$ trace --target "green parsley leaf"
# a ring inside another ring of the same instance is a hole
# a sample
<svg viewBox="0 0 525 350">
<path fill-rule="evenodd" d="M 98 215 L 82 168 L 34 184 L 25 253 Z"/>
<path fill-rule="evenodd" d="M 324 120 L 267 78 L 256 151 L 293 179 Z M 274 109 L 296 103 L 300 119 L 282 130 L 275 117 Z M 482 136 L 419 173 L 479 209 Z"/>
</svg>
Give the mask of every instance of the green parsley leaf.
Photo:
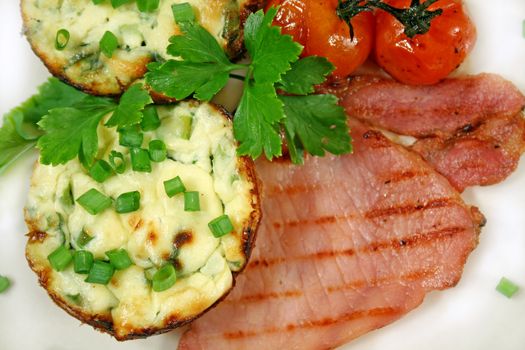
<svg viewBox="0 0 525 350">
<path fill-rule="evenodd" d="M 160 0 L 137 0 L 137 6 L 140 12 L 152 12 L 158 9 Z"/>
<path fill-rule="evenodd" d="M 118 47 L 119 43 L 118 44 L 118 39 L 112 32 L 108 31 L 106 31 L 100 41 L 99 44 L 101 52 L 107 57 L 110 58 L 112 57 L 113 53 Z"/>
<path fill-rule="evenodd" d="M 326 80 L 326 76 L 330 74 L 335 68 L 325 57 L 309 56 L 292 63 L 291 69 L 282 76 L 281 82 L 278 86 L 279 89 L 291 94 L 306 95 L 314 92 L 314 86 L 322 83 Z"/>
<path fill-rule="evenodd" d="M 294 41 L 290 35 L 282 35 L 280 27 L 271 25 L 278 9 L 272 7 L 265 14 L 261 10 L 249 16 L 246 22 L 245 29 L 245 45 L 252 59 L 251 65 L 255 81 L 259 83 L 274 83 L 280 81 L 282 74 L 291 69 L 290 63 L 297 60 L 302 50 L 302 46 Z"/>
<path fill-rule="evenodd" d="M 146 82 L 155 90 L 175 99 L 183 99 L 195 93 L 195 98 L 208 101 L 225 86 L 229 78 L 229 72 L 238 68 L 239 66 L 231 63 L 214 37 L 201 26 L 192 22 L 189 13 L 194 14 L 188 3 L 174 5 L 173 8 L 176 18 L 186 20 L 181 27 L 184 35 L 172 36 L 167 50 L 169 54 L 184 59 L 182 60 L 171 60 L 161 65 L 155 63 L 148 66 L 149 71 L 146 75 Z"/>
<path fill-rule="evenodd" d="M 24 121 L 27 122 L 36 124 L 43 116 L 47 114 L 50 109 L 70 106 L 79 101 L 88 95 L 62 82 L 55 78 L 50 78 L 47 82 L 38 87 L 38 93 L 13 110 L 20 110 L 24 115 Z"/>
<path fill-rule="evenodd" d="M 221 63 L 227 66 L 232 65 L 221 47 L 217 41 L 206 29 L 199 25 L 189 22 L 181 28 L 183 35 L 177 35 L 170 38 L 170 44 L 167 49 L 168 54 L 176 57 L 180 57 L 184 60 L 196 63 Z"/>
<path fill-rule="evenodd" d="M 286 116 L 283 123 L 291 157 L 294 163 L 303 163 L 302 149 L 306 150 L 310 154 L 318 156 L 324 156 L 326 151 L 336 155 L 348 153 L 352 152 L 351 141 L 347 124 L 347 119 L 343 108 L 338 105 L 336 96 L 325 94 L 327 95 L 291 96 L 278 96 L 284 105 L 284 112 Z"/>
<path fill-rule="evenodd" d="M 146 105 L 153 103 L 153 102 L 148 91 L 144 90 L 142 84 L 134 84 L 122 95 L 118 106 L 106 124 L 107 127 L 116 126 L 120 129 L 129 126 L 135 125 L 140 123 L 143 117 L 142 111 Z"/>
<path fill-rule="evenodd" d="M 154 70 L 146 73 L 146 81 L 153 89 L 162 93 L 167 96 L 180 100 L 184 99 L 194 93 L 197 99 L 208 101 L 219 91 L 225 86 L 229 78 L 228 72 L 231 70 L 222 64 L 206 63 L 196 63 L 181 61 L 170 60 Z"/>
<path fill-rule="evenodd" d="M 88 96 L 71 107 L 53 109 L 37 124 L 47 133 L 39 139 L 37 147 L 41 150 L 40 160 L 42 164 L 53 165 L 64 164 L 78 156 L 88 168 L 92 165 L 98 149 L 98 143 L 97 128 L 100 121 L 104 116 L 114 110 L 116 106 L 112 100 L 98 97 Z"/>
<path fill-rule="evenodd" d="M 2 172 L 14 161 L 27 151 L 33 148 L 37 141 L 24 139 L 16 130 L 16 123 L 14 115 L 12 114 L 5 117 L 2 127 L 0 129 L 0 172 Z"/>
<path fill-rule="evenodd" d="M 247 83 L 244 88 L 244 92 L 240 104 L 237 109 L 234 120 L 234 130 L 235 136 L 240 143 L 238 151 L 240 155 L 248 155 L 255 159 L 261 155 L 263 151 L 269 160 L 282 154 L 281 141 L 279 130 L 279 123 L 284 116 L 282 103 L 277 96 L 273 84 L 253 84 Z"/>
<path fill-rule="evenodd" d="M 24 153 L 31 149 L 35 146 L 37 137 L 40 137 L 41 133 L 36 124 L 49 110 L 53 108 L 70 106 L 86 96 L 87 95 L 61 82 L 55 78 L 51 78 L 38 88 L 38 93 L 5 115 L 3 124 L 0 130 L 0 173 L 4 170 Z"/>
</svg>

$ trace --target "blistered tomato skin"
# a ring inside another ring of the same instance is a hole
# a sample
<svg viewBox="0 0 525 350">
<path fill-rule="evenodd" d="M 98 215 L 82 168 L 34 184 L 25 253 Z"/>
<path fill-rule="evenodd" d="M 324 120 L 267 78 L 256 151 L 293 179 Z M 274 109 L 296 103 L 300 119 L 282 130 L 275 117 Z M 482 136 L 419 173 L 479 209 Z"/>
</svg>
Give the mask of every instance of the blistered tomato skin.
<svg viewBox="0 0 525 350">
<path fill-rule="evenodd" d="M 326 57 L 336 68 L 331 77 L 336 79 L 346 77 L 356 70 L 368 57 L 372 48 L 374 36 L 374 19 L 372 13 L 361 13 L 352 19 L 354 30 L 354 38 L 350 39 L 350 31 L 348 25 L 338 17 L 336 10 L 339 0 L 271 0 L 267 6 L 280 6 L 274 24 L 283 27 L 282 32 L 293 36 L 295 40 L 304 46 L 302 56 L 319 56 Z"/>
<path fill-rule="evenodd" d="M 268 2 L 265 10 L 267 11 L 270 7 L 279 7 L 278 13 L 274 19 L 273 24 L 282 27 L 282 34 L 287 34 L 292 36 L 294 40 L 304 46 L 306 43 L 307 30 L 305 22 L 306 4 L 308 2 L 301 0 L 272 0 Z"/>
<path fill-rule="evenodd" d="M 326 57 L 336 68 L 332 75 L 335 78 L 343 78 L 349 75 L 365 62 L 369 55 L 373 45 L 374 21 L 372 13 L 366 12 L 360 13 L 351 20 L 354 28 L 354 38 L 350 39 L 350 31 L 347 23 L 342 20 L 337 16 L 336 9 L 338 4 L 338 0 L 310 1 L 306 19 L 306 23 L 309 30 L 305 50 L 305 56 L 317 55 Z"/>
<path fill-rule="evenodd" d="M 439 16 L 432 20 L 429 32 L 409 38 L 403 33 L 404 29 L 403 25 L 392 16 L 379 9 L 376 14 L 376 27 L 375 60 L 383 69 L 400 82 L 413 85 L 430 85 L 438 82 L 446 77 L 461 64 L 472 49 L 476 40 L 476 32 L 475 27 L 463 8 L 461 0 L 440 0 L 430 6 L 429 10 L 443 9 L 443 13 Z M 411 0 L 387 0 L 389 4 L 395 7 L 409 7 Z"/>
</svg>

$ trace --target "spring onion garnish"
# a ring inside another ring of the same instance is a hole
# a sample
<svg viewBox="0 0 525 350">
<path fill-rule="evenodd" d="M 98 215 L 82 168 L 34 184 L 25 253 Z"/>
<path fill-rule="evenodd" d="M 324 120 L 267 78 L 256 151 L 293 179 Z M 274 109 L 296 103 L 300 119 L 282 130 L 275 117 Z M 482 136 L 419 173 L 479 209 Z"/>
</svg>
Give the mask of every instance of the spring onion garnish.
<svg viewBox="0 0 525 350">
<path fill-rule="evenodd" d="M 92 253 L 88 251 L 82 250 L 78 251 L 75 251 L 74 256 L 73 254 L 74 271 L 79 274 L 88 274 L 90 271 L 93 265 L 94 261 L 94 257 Z"/>
<path fill-rule="evenodd" d="M 94 237 L 91 236 L 84 231 L 82 231 L 82 232 L 77 239 L 76 243 L 80 248 L 84 248 Z"/>
<path fill-rule="evenodd" d="M 138 191 L 135 191 L 122 194 L 116 199 L 115 206 L 116 212 L 121 214 L 126 213 L 137 211 L 140 207 L 140 202 L 141 196 Z"/>
<path fill-rule="evenodd" d="M 98 260 L 94 261 L 93 265 L 85 282 L 97 284 L 107 285 L 111 279 L 114 273 L 114 267 L 109 263 L 102 261 Z"/>
<path fill-rule="evenodd" d="M 129 256 L 127 251 L 124 249 L 113 249 L 115 250 L 110 250 L 105 253 L 108 257 L 112 266 L 117 270 L 123 270 L 131 266 L 132 262 Z"/>
<path fill-rule="evenodd" d="M 174 18 L 176 22 L 193 22 L 195 19 L 195 15 L 192 7 L 189 3 L 185 2 L 185 3 L 176 4 L 172 5 L 172 10 Z"/>
<path fill-rule="evenodd" d="M 100 213 L 111 206 L 112 202 L 111 198 L 108 197 L 97 190 L 93 188 L 88 191 L 78 198 L 77 201 L 82 207 L 92 215 L 96 215 Z"/>
<path fill-rule="evenodd" d="M 61 29 L 57 31 L 55 41 L 55 48 L 60 51 L 64 49 L 67 45 L 69 41 L 70 37 L 70 34 L 68 30 L 65 29 Z"/>
<path fill-rule="evenodd" d="M 3 276 L 0 275 L 0 293 L 2 293 L 6 291 L 8 289 L 10 285 L 10 281 L 7 277 Z"/>
<path fill-rule="evenodd" d="M 141 172 L 151 172 L 151 163 L 149 153 L 147 150 L 139 148 L 132 148 L 130 151 L 132 168 L 134 171 Z"/>
<path fill-rule="evenodd" d="M 152 282 L 152 287 L 155 292 L 161 292 L 166 290 L 172 287 L 175 283 L 177 278 L 175 269 L 172 264 L 166 264 L 161 268 L 153 275 Z"/>
<path fill-rule="evenodd" d="M 137 0 L 137 5 L 138 9 L 142 12 L 152 12 L 156 10 L 159 6 L 159 1 L 161 0 Z"/>
<path fill-rule="evenodd" d="M 508 279 L 504 277 L 502 277 L 498 285 L 497 284 L 496 290 L 508 298 L 510 298 L 515 294 L 518 292 L 519 288 L 517 285 Z"/>
<path fill-rule="evenodd" d="M 112 7 L 115 8 L 119 7 L 123 5 L 131 2 L 133 0 L 111 0 Z"/>
<path fill-rule="evenodd" d="M 121 146 L 133 148 L 139 148 L 142 146 L 143 140 L 143 135 L 137 128 L 133 127 L 129 127 L 121 130 L 119 130 L 119 143 Z"/>
<path fill-rule="evenodd" d="M 151 131 L 156 130 L 159 126 L 160 128 L 161 123 L 156 107 L 152 106 L 147 106 L 143 111 L 143 118 L 141 122 L 141 127 L 143 131 Z"/>
<path fill-rule="evenodd" d="M 152 140 L 149 144 L 149 152 L 151 160 L 155 162 L 160 162 L 164 161 L 167 157 L 167 152 L 165 143 L 161 140 Z"/>
<path fill-rule="evenodd" d="M 112 174 L 112 168 L 109 163 L 104 160 L 97 160 L 90 169 L 89 172 L 91 177 L 96 181 L 100 183 L 101 183 L 108 179 Z"/>
<path fill-rule="evenodd" d="M 67 268 L 73 259 L 73 256 L 70 250 L 63 245 L 61 245 L 47 257 L 53 269 L 57 271 L 62 271 Z"/>
<path fill-rule="evenodd" d="M 110 58 L 112 57 L 114 51 L 117 49 L 118 45 L 118 39 L 112 32 L 108 31 L 106 31 L 101 39 L 99 43 L 101 52 L 107 57 Z"/>
<path fill-rule="evenodd" d="M 152 280 L 155 274 L 158 270 L 156 267 L 152 267 L 150 268 L 145 270 L 144 273 L 145 278 L 149 281 L 153 281 Z"/>
<path fill-rule="evenodd" d="M 185 192 L 184 195 L 184 210 L 187 211 L 200 211 L 200 207 L 199 192 L 193 191 L 189 191 L 191 192 Z"/>
<path fill-rule="evenodd" d="M 110 152 L 109 157 L 109 162 L 114 171 L 118 174 L 122 174 L 124 173 L 126 169 L 126 165 L 124 155 L 121 153 L 114 150 Z"/>
<path fill-rule="evenodd" d="M 178 176 L 170 180 L 165 181 L 164 184 L 165 189 L 166 193 L 170 198 L 180 193 L 182 193 L 186 191 L 186 189 L 180 177 Z"/>
<path fill-rule="evenodd" d="M 232 232 L 234 229 L 233 225 L 228 215 L 222 215 L 213 220 L 208 223 L 208 225 L 214 237 L 218 238 Z"/>
</svg>

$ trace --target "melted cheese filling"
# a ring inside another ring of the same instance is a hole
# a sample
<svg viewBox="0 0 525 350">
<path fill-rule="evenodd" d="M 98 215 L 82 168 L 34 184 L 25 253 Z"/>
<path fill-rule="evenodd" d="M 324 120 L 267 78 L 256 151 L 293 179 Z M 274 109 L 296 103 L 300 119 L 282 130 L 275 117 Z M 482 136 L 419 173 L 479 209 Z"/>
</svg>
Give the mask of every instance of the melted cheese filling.
<svg viewBox="0 0 525 350">
<path fill-rule="evenodd" d="M 90 0 L 22 0 L 22 10 L 24 15 L 26 34 L 38 54 L 59 73 L 80 84 L 95 84 L 102 92 L 115 93 L 119 92 L 121 86 L 141 77 L 145 72 L 145 64 L 151 61 L 171 58 L 166 52 L 170 36 L 181 33 L 173 17 L 171 6 L 178 3 L 189 2 L 196 11 L 197 19 L 218 41 L 225 48 L 230 41 L 235 41 L 239 34 L 240 27 L 239 10 L 244 1 L 228 0 L 160 0 L 159 8 L 151 13 L 139 12 L 135 1 L 113 9 L 109 1 L 96 5 Z M 110 59 L 100 52 L 99 43 L 106 31 L 111 31 L 118 39 L 119 47 Z M 66 29 L 70 34 L 69 42 L 63 50 L 56 50 L 55 45 L 56 34 L 61 29 Z"/>
<path fill-rule="evenodd" d="M 26 211 L 27 220 L 49 235 L 45 242 L 29 249 L 31 258 L 48 266 L 47 255 L 61 244 L 68 244 L 79 250 L 77 240 L 84 231 L 94 238 L 82 249 L 90 250 L 97 259 L 104 259 L 106 250 L 125 248 L 135 265 L 123 271 L 117 271 L 108 286 L 84 283 L 85 275 L 75 274 L 71 266 L 64 272 L 52 272 L 52 289 L 89 313 L 111 312 L 116 331 L 126 333 L 126 329 L 133 329 L 155 325 L 161 326 L 166 318 L 172 315 L 183 318 L 198 314 L 218 300 L 232 285 L 232 270 L 237 270 L 246 263 L 243 251 L 242 230 L 252 212 L 251 195 L 253 184 L 241 175 L 230 121 L 209 105 L 186 102 L 173 107 L 157 107 L 162 124 L 157 130 L 145 133 L 143 148 L 153 139 L 161 139 L 166 143 L 169 159 L 159 163 L 152 162 L 152 173 L 135 172 L 129 169 L 129 150 L 118 145 L 118 133 L 113 129 L 99 127 L 99 158 L 107 159 L 111 150 L 117 150 L 127 157 L 128 168 L 124 174 L 113 176 L 101 184 L 94 181 L 76 160 L 57 167 L 37 165 L 33 177 Z M 128 214 L 117 214 L 112 207 L 97 215 L 91 215 L 79 205 L 70 204 L 69 193 L 75 199 L 94 187 L 112 198 L 131 191 L 139 191 L 141 195 L 141 209 Z M 176 261 L 178 280 L 172 288 L 160 293 L 153 292 L 145 274 L 148 269 L 162 266 L 169 260 Z M 182 194 L 169 198 L 165 192 L 164 181 L 180 176 L 188 191 L 199 191 L 201 212 L 184 212 L 184 198 Z M 209 221 L 224 214 L 229 215 L 236 231 L 218 239 L 214 237 L 207 225 Z"/>
</svg>

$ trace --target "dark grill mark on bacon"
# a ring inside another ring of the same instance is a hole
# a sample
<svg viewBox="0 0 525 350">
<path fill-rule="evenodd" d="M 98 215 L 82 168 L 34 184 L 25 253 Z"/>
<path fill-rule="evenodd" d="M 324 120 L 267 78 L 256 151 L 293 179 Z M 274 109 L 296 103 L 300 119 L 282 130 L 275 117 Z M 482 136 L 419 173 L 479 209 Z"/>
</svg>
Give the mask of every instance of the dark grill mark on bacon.
<svg viewBox="0 0 525 350">
<path fill-rule="evenodd" d="M 468 228 L 464 227 L 452 226 L 453 227 L 444 228 L 440 230 L 427 232 L 422 234 L 417 234 L 399 239 L 394 239 L 389 241 L 373 242 L 356 250 L 352 249 L 348 249 L 336 251 L 328 251 L 318 252 L 311 254 L 293 257 L 289 256 L 285 258 L 281 257 L 271 259 L 255 260 L 249 264 L 250 269 L 257 268 L 267 268 L 273 265 L 292 262 L 299 260 L 303 260 L 308 261 L 333 258 L 337 256 L 352 256 L 358 254 L 368 254 L 382 250 L 389 249 L 396 250 L 412 246 L 427 244 L 433 240 L 446 239 L 450 238 L 459 233 L 463 232 Z"/>
<path fill-rule="evenodd" d="M 423 204 L 414 204 L 402 205 L 386 208 L 375 209 L 367 212 L 364 216 L 369 219 L 376 219 L 382 217 L 388 217 L 396 215 L 409 215 L 416 212 L 421 211 L 440 208 L 445 208 L 450 206 L 454 203 L 448 198 L 444 198 L 440 199 L 436 199 Z"/>
<path fill-rule="evenodd" d="M 404 275 L 398 276 L 391 275 L 372 280 L 357 280 L 343 285 L 331 286 L 325 288 L 328 293 L 332 293 L 344 290 L 352 290 L 365 287 L 378 287 L 387 283 L 400 280 L 403 281 L 415 281 L 430 277 L 436 273 L 438 269 L 425 269 L 423 270 L 418 270 Z M 270 299 L 295 298 L 303 296 L 304 292 L 300 290 L 288 290 L 283 292 L 261 293 L 243 296 L 240 298 L 229 298 L 223 302 L 233 304 L 241 302 L 243 303 L 260 302 Z"/>
<path fill-rule="evenodd" d="M 368 310 L 361 310 L 348 313 L 337 318 L 325 318 L 305 323 L 293 324 L 289 324 L 282 328 L 272 327 L 255 331 L 241 331 L 223 333 L 223 337 L 229 340 L 233 340 L 265 334 L 281 332 L 291 332 L 300 329 L 314 328 L 331 326 L 335 324 L 340 323 L 357 320 L 362 318 L 371 317 L 392 316 L 400 313 L 403 311 L 398 308 L 390 308 L 376 308 Z"/>
<path fill-rule="evenodd" d="M 352 216 L 348 215 L 337 215 L 339 216 L 332 215 L 327 216 L 323 216 L 312 220 L 297 220 L 281 222 L 276 222 L 272 223 L 272 226 L 277 229 L 279 229 L 282 227 L 295 227 L 312 224 L 319 225 L 332 224 L 338 221 L 349 219 Z"/>
<path fill-rule="evenodd" d="M 392 184 L 400 182 L 409 180 L 414 178 L 425 177 L 429 175 L 429 173 L 427 172 L 423 172 L 415 170 L 408 170 L 404 171 L 393 173 L 388 174 L 385 178 L 384 184 Z"/>
</svg>

